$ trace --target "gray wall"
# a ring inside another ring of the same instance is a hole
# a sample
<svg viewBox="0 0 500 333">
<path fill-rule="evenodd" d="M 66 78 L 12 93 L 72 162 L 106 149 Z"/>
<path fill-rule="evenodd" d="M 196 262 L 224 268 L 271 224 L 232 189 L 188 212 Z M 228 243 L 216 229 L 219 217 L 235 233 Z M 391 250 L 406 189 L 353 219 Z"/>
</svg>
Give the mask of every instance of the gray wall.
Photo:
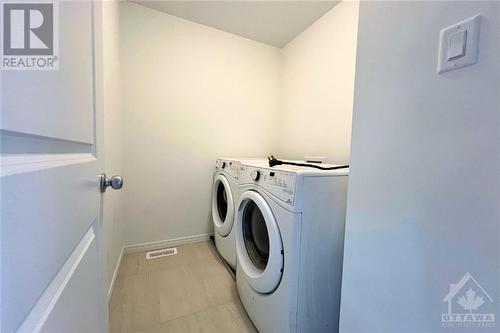
<svg viewBox="0 0 500 333">
<path fill-rule="evenodd" d="M 447 311 L 446 303 L 442 302 L 449 289 L 449 284 L 456 282 L 469 271 L 496 302 L 482 306 L 479 312 L 494 311 L 499 318 L 500 289 L 500 2 L 361 2 L 360 10 L 351 158 L 344 264 L 341 317 L 341 332 L 454 332 L 458 329 L 441 328 L 441 314 Z M 436 74 L 439 30 L 478 13 L 483 15 L 480 40 L 479 64 L 442 75 Z M 457 331 L 464 332 L 481 330 L 465 328 Z"/>
</svg>

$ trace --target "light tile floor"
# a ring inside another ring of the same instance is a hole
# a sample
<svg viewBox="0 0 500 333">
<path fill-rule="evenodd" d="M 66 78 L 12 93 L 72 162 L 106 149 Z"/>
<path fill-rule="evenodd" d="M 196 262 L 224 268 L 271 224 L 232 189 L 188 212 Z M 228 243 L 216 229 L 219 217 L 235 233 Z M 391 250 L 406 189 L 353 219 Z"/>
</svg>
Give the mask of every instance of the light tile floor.
<svg viewBox="0 0 500 333">
<path fill-rule="evenodd" d="M 177 255 L 147 260 L 144 252 L 127 255 L 123 258 L 109 306 L 110 320 L 110 333 L 128 333 L 207 332 L 257 332 L 240 303 L 235 284 L 210 243 L 202 242 L 179 247 Z"/>
</svg>

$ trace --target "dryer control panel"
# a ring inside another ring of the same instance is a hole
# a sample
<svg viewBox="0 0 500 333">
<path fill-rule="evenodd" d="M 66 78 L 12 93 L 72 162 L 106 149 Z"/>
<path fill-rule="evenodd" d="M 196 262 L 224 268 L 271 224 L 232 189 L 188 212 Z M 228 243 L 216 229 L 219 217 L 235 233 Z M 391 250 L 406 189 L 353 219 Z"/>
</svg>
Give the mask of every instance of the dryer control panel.
<svg viewBox="0 0 500 333">
<path fill-rule="evenodd" d="M 241 165 L 240 180 L 240 184 L 256 184 L 263 188 L 270 193 L 284 202 L 290 205 L 294 205 L 295 196 L 296 178 L 295 173 L 278 170 Z"/>
<path fill-rule="evenodd" d="M 240 162 L 231 160 L 218 159 L 217 158 L 215 171 L 218 172 L 222 172 L 228 176 L 235 180 L 239 180 L 240 170 Z"/>
</svg>

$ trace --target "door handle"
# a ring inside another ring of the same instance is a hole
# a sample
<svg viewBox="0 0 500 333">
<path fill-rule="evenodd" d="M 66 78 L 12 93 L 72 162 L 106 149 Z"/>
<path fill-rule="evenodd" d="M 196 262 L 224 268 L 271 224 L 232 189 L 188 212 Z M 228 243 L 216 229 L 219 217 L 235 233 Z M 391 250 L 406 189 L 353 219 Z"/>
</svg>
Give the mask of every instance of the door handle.
<svg viewBox="0 0 500 333">
<path fill-rule="evenodd" d="M 107 187 L 111 186 L 113 189 L 118 190 L 122 188 L 123 184 L 123 179 L 121 176 L 117 175 L 110 177 L 112 178 L 107 178 L 105 173 L 100 174 L 100 190 L 102 194 L 106 191 Z"/>
</svg>

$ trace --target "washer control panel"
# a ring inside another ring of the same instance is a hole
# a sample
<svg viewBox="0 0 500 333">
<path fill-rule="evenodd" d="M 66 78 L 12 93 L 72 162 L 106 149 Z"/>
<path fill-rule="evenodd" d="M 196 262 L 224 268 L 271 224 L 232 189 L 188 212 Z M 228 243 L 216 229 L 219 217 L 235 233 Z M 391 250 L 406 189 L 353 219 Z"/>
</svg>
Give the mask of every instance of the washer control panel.
<svg viewBox="0 0 500 333">
<path fill-rule="evenodd" d="M 221 159 L 217 159 L 215 171 L 218 172 L 223 172 L 227 175 L 236 180 L 240 179 L 239 178 L 240 172 L 240 163 L 237 161 L 225 160 Z"/>
<path fill-rule="evenodd" d="M 241 165 L 240 180 L 240 184 L 252 183 L 257 184 L 281 200 L 290 205 L 294 204 L 294 198 L 296 182 L 296 177 L 295 173 L 278 170 L 275 170 Z"/>
</svg>

